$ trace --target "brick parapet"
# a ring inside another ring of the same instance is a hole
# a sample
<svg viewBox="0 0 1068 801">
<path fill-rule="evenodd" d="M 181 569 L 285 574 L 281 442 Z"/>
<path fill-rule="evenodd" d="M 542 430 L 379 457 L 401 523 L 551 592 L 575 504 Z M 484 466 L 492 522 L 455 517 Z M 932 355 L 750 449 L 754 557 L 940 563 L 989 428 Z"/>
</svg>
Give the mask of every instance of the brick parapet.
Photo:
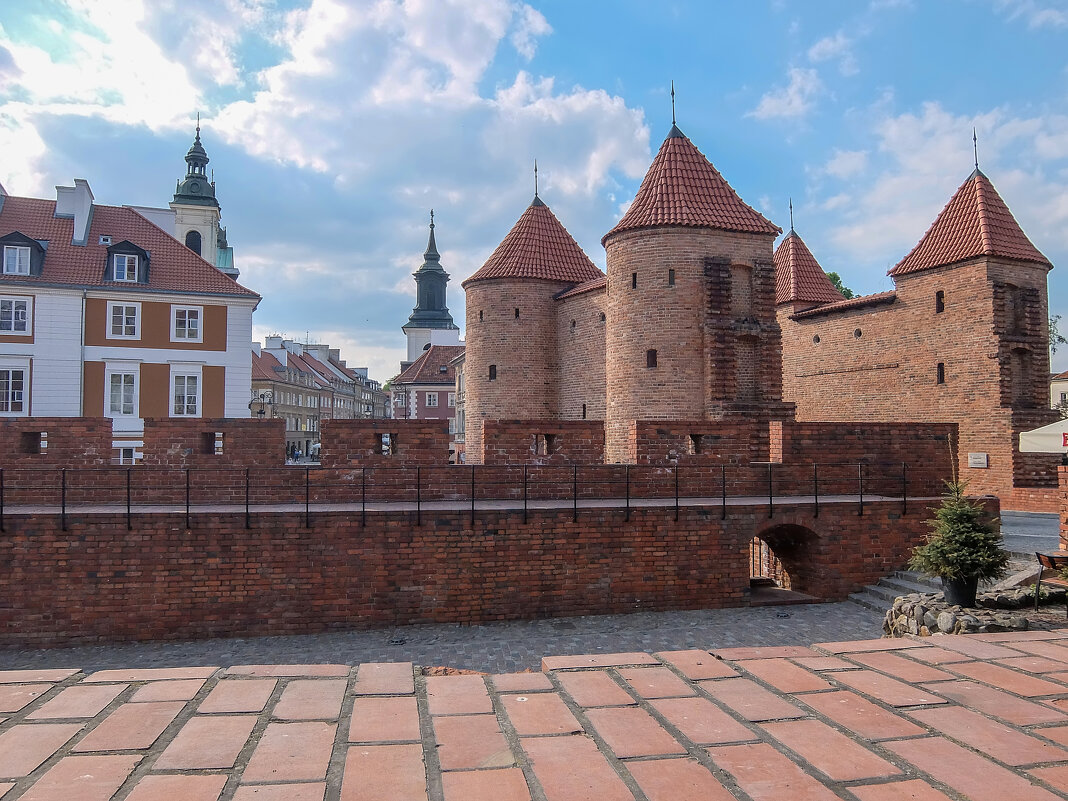
<svg viewBox="0 0 1068 801">
<path fill-rule="evenodd" d="M 330 468 L 351 466 L 390 467 L 409 465 L 445 465 L 449 463 L 449 450 L 451 443 L 448 421 L 443 419 L 427 420 L 384 419 L 380 420 L 331 420 L 322 422 L 320 460 L 323 467 Z"/>
<path fill-rule="evenodd" d="M 484 465 L 534 464 L 539 465 L 568 464 L 590 465 L 604 463 L 604 422 L 599 420 L 487 420 L 484 424 Z"/>
<path fill-rule="evenodd" d="M 0 418 L 0 448 L 4 468 L 54 469 L 110 465 L 113 457 L 113 441 L 112 422 L 110 418 L 30 417 Z"/>
<path fill-rule="evenodd" d="M 144 425 L 143 467 L 206 468 L 261 467 L 282 466 L 285 461 L 285 421 L 281 419 L 260 420 L 256 419 L 213 418 L 203 419 L 145 418 Z"/>
<path fill-rule="evenodd" d="M 1061 465 L 1057 467 L 1058 483 L 1059 507 L 1060 519 L 1060 550 L 1068 550 L 1068 465 Z"/>
</svg>

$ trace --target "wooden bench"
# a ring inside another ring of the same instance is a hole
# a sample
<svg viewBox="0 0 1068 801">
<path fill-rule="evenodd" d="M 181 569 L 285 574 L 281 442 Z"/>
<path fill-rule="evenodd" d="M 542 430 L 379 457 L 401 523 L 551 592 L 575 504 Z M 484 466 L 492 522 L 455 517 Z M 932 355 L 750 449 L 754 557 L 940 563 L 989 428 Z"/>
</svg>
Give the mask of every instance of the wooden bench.
<svg viewBox="0 0 1068 801">
<path fill-rule="evenodd" d="M 1036 557 L 1040 568 L 1035 589 L 1035 611 L 1038 611 L 1039 605 L 1041 583 L 1046 570 L 1056 571 L 1059 577 L 1061 571 L 1068 568 L 1068 553 L 1050 554 L 1036 552 Z M 1068 618 L 1068 596 L 1066 596 L 1066 618 Z M 1058 584 L 1064 583 L 1059 581 Z"/>
</svg>

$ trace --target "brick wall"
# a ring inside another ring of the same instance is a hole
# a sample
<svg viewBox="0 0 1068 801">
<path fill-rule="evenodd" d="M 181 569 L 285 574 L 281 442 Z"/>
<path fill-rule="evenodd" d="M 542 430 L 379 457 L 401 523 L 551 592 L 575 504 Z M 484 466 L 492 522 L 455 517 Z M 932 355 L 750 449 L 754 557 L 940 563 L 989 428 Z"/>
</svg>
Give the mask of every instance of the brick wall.
<svg viewBox="0 0 1068 801">
<path fill-rule="evenodd" d="M 26 468 L 57 469 L 67 467 L 107 466 L 112 462 L 112 422 L 110 418 L 28 417 L 0 418 L 0 451 L 3 455 L 2 466 L 6 468 Z"/>
<path fill-rule="evenodd" d="M 1060 528 L 1060 550 L 1068 550 L 1068 466 L 1062 465 L 1057 467 L 1059 484 L 1058 490 L 1059 498 Z"/>
<path fill-rule="evenodd" d="M 447 420 L 425 420 L 407 419 L 375 420 L 331 420 L 322 422 L 320 460 L 323 467 L 365 466 L 448 465 L 451 439 Z M 388 435 L 388 445 L 384 445 L 384 435 Z"/>
<path fill-rule="evenodd" d="M 369 513 L 366 526 L 352 513 L 316 513 L 311 529 L 304 528 L 301 514 L 255 513 L 248 529 L 242 515 L 198 515 L 189 530 L 182 515 L 136 515 L 130 532 L 123 516 L 70 517 L 64 532 L 56 515 L 9 517 L 0 545 L 0 645 L 20 647 L 94 641 L 280 634 L 438 622 L 464 623 L 540 617 L 737 606 L 748 604 L 750 539 L 758 534 L 773 547 L 790 574 L 795 590 L 835 599 L 900 567 L 928 530 L 918 509 L 902 517 L 900 503 L 870 503 L 860 518 L 854 505 L 824 506 L 815 520 L 810 506 L 779 509 L 770 518 L 765 506 L 731 507 L 725 521 L 717 508 L 683 507 L 676 522 L 671 508 L 633 510 L 627 522 L 622 509 L 583 509 L 576 524 L 570 510 L 534 511 L 526 522 L 519 511 L 480 512 L 473 524 L 465 512 L 429 512 L 420 527 L 406 514 Z"/>
<path fill-rule="evenodd" d="M 144 425 L 143 465 L 147 467 L 190 468 L 227 468 L 253 466 L 261 467 L 282 466 L 285 461 L 285 421 L 280 419 L 263 420 L 223 418 L 191 420 L 146 418 Z"/>
<path fill-rule="evenodd" d="M 691 465 L 747 464 L 768 459 L 768 426 L 755 421 L 736 421 L 710 422 L 706 420 L 690 421 L 656 421 L 636 420 L 631 423 L 628 461 L 637 464 L 668 464 Z"/>
<path fill-rule="evenodd" d="M 558 464 L 578 464 L 587 465 L 604 463 L 604 422 L 599 420 L 550 420 L 487 420 L 484 424 L 484 465 L 534 464 L 543 465 Z"/>
<path fill-rule="evenodd" d="M 605 317 L 606 291 L 602 288 L 557 300 L 557 364 L 557 412 L 562 419 L 581 420 L 585 406 L 585 419 L 603 421 L 605 417 L 605 399 L 606 363 L 605 342 L 607 323 Z"/>
</svg>

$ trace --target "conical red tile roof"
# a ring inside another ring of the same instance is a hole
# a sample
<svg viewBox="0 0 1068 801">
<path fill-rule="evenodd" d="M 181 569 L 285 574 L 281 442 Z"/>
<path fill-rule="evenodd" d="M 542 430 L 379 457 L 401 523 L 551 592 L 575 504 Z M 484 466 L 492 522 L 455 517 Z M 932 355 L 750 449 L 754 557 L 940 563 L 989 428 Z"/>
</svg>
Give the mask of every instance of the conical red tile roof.
<svg viewBox="0 0 1068 801">
<path fill-rule="evenodd" d="M 777 235 L 781 230 L 744 202 L 710 162 L 677 127 L 673 127 L 649 169 L 630 208 L 621 220 L 602 240 L 602 244 L 614 234 L 627 230 L 665 226 L 703 227 L 731 231 Z"/>
<path fill-rule="evenodd" d="M 834 286 L 800 236 L 793 229 L 775 250 L 774 259 L 776 270 L 776 304 L 792 302 L 830 303 L 841 301 L 845 298 Z"/>
<path fill-rule="evenodd" d="M 889 271 L 889 275 L 896 276 L 950 264 L 981 256 L 997 256 L 1052 266 L 1047 258 L 1031 243 L 990 181 L 982 172 L 976 169 L 949 201 L 921 240 L 903 260 Z"/>
<path fill-rule="evenodd" d="M 489 279 L 515 277 L 567 282 L 577 284 L 601 277 L 603 273 L 597 268 L 551 211 L 539 198 L 533 201 L 482 267 L 461 284 L 465 287 L 471 282 Z"/>
</svg>

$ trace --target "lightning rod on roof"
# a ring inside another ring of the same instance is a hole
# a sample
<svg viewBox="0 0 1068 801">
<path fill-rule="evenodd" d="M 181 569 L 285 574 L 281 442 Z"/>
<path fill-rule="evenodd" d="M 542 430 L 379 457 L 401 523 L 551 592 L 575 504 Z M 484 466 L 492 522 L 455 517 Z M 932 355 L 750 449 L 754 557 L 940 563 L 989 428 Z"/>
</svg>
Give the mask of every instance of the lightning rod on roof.
<svg viewBox="0 0 1068 801">
<path fill-rule="evenodd" d="M 794 221 L 792 201 L 792 196 L 789 200 L 790 227 L 790 231 L 794 233 Z"/>
<path fill-rule="evenodd" d="M 675 97 L 674 83 L 672 79 L 671 84 L 671 92 L 670 90 L 672 109 L 672 123 L 674 127 L 676 124 Z"/>
<path fill-rule="evenodd" d="M 973 126 L 973 149 L 975 169 L 978 170 L 979 168 L 978 162 L 977 143 L 977 135 L 976 130 Z"/>
<path fill-rule="evenodd" d="M 534 172 L 535 194 L 535 198 L 539 197 L 538 170 L 537 161 L 535 158 L 534 163 Z"/>
</svg>

